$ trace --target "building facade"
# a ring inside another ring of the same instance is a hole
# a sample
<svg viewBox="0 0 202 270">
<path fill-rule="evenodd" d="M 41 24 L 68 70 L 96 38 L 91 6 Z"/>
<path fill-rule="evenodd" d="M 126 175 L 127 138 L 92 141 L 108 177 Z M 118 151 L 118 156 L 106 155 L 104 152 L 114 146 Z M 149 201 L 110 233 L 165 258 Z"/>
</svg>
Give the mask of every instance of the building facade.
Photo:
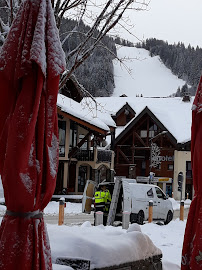
<svg viewBox="0 0 202 270">
<path fill-rule="evenodd" d="M 98 183 L 105 179 L 112 182 L 114 173 L 114 152 L 111 150 L 106 150 L 103 146 L 105 143 L 105 138 L 107 135 L 114 134 L 114 127 L 110 127 L 99 123 L 103 122 L 97 118 L 93 118 L 93 120 L 87 116 L 87 112 L 81 108 L 78 102 L 76 102 L 64 96 L 60 95 L 62 101 L 58 105 L 58 112 L 59 141 L 59 165 L 55 191 L 55 195 L 64 194 L 82 194 L 87 180 L 93 180 Z M 60 105 L 64 100 L 64 105 L 60 107 Z"/>
<path fill-rule="evenodd" d="M 144 183 L 153 183 L 161 187 L 167 195 L 178 200 L 181 200 L 181 193 L 183 200 L 187 198 L 192 199 L 194 193 L 191 166 L 191 144 L 190 140 L 191 120 L 191 101 L 185 102 L 178 98 L 138 98 L 116 97 L 118 110 L 113 111 L 112 116 L 117 126 L 117 132 L 114 149 L 115 153 L 115 175 L 130 178 L 136 178 L 137 182 Z M 183 173 L 182 193 L 178 189 L 178 177 L 179 173 Z M 108 110 L 110 102 L 103 98 L 98 98 L 99 102 L 105 103 Z M 122 106 L 118 105 L 122 102 Z M 186 113 L 188 116 L 186 119 Z"/>
</svg>

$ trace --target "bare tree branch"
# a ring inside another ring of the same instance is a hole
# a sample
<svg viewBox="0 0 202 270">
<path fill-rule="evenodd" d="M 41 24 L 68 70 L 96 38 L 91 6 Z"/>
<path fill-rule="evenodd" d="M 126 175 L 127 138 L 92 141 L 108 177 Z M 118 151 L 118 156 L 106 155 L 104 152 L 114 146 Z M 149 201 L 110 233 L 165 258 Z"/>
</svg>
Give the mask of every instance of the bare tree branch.
<svg viewBox="0 0 202 270">
<path fill-rule="evenodd" d="M 73 49 L 67 53 L 66 59 L 67 63 L 70 63 L 69 68 L 61 78 L 60 85 L 60 89 L 64 86 L 67 80 L 71 75 L 92 53 L 96 46 L 103 46 L 102 39 L 118 24 L 122 27 L 121 21 L 123 20 L 123 16 L 127 9 L 132 9 L 137 11 L 144 10 L 148 5 L 149 0 L 102 0 L 100 4 L 96 6 L 101 10 L 98 15 L 93 14 L 94 19 L 92 25 L 87 33 L 83 33 L 83 40 Z M 77 15 L 77 24 L 72 31 L 68 32 L 62 42 L 63 46 L 65 43 L 73 33 L 79 34 L 78 27 L 82 19 L 90 14 L 89 12 L 93 13 L 95 3 L 95 0 L 51 0 L 58 28 L 60 28 L 62 20 L 67 14 L 69 18 L 73 13 L 73 9 Z M 3 43 L 8 31 L 8 28 L 11 24 L 19 7 L 21 0 L 0 0 L 5 2 L 5 6 L 9 11 L 8 27 L 6 29 L 6 25 L 0 17 L 0 37 L 1 41 Z M 123 62 L 120 58 L 119 60 L 123 65 Z M 135 6 L 134 8 L 133 3 Z"/>
</svg>

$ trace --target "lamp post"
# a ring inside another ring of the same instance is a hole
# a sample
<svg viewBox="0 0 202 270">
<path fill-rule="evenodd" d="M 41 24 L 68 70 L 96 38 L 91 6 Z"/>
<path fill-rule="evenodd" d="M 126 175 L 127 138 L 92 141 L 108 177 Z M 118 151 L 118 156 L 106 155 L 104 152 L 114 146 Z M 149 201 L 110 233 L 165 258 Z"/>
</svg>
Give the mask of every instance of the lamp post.
<svg viewBox="0 0 202 270">
<path fill-rule="evenodd" d="M 153 144 L 153 140 L 157 138 L 162 135 L 166 134 L 169 131 L 163 131 L 159 133 L 155 136 L 149 139 L 150 142 L 151 140 L 150 149 L 150 165 L 149 180 L 149 184 L 151 184 L 152 179 L 153 181 L 154 173 L 151 171 L 152 167 L 155 167 L 161 163 L 161 161 L 157 159 L 157 156 L 158 158 L 160 154 L 160 150 L 158 146 L 154 143 Z M 156 158 L 155 162 L 155 164 L 154 164 L 152 159 L 153 155 L 151 154 L 154 154 Z"/>
</svg>

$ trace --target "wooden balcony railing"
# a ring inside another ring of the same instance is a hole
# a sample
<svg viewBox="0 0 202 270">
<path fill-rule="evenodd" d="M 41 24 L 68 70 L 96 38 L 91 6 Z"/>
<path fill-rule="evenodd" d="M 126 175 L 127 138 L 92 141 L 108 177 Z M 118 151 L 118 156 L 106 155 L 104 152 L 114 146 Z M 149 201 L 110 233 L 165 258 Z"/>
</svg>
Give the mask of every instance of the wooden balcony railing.
<svg viewBox="0 0 202 270">
<path fill-rule="evenodd" d="M 84 150 L 80 149 L 76 154 L 75 156 L 77 160 L 82 161 L 93 161 L 94 159 L 94 150 Z"/>
<path fill-rule="evenodd" d="M 111 162 L 112 158 L 112 151 L 110 150 L 106 150 L 98 149 L 97 152 L 97 163 L 104 162 Z"/>
<path fill-rule="evenodd" d="M 84 150 L 80 149 L 75 155 L 75 158 L 79 161 L 96 161 L 97 163 L 106 162 L 111 162 L 112 160 L 112 151 L 110 150 L 94 149 L 96 150 Z"/>
</svg>

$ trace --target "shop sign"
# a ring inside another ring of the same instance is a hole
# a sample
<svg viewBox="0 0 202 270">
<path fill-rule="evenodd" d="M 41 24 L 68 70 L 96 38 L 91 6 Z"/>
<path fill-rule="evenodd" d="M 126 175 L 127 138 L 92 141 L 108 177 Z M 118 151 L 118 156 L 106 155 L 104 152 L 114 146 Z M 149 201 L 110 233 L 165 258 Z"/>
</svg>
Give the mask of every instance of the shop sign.
<svg viewBox="0 0 202 270">
<path fill-rule="evenodd" d="M 170 180 L 172 178 L 158 178 L 158 181 L 161 182 L 165 182 Z"/>
<path fill-rule="evenodd" d="M 152 182 L 152 183 L 163 182 L 172 183 L 172 178 L 164 177 L 153 177 Z M 137 176 L 136 178 L 137 182 L 141 183 L 139 182 L 148 183 L 149 181 L 149 177 Z"/>
<path fill-rule="evenodd" d="M 166 155 L 167 156 L 156 156 L 151 158 L 154 160 L 158 160 L 156 161 L 162 162 L 166 161 L 169 162 L 173 162 L 174 160 L 174 156 L 170 156 Z"/>
</svg>

